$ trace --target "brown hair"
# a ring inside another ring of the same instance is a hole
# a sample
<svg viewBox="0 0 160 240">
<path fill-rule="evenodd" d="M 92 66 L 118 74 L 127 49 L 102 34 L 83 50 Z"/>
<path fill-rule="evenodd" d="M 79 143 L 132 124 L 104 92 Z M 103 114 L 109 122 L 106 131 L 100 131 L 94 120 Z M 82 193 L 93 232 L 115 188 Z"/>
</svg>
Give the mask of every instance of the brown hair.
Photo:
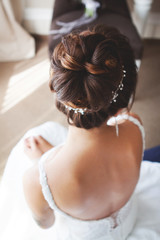
<svg viewBox="0 0 160 240">
<path fill-rule="evenodd" d="M 129 103 L 130 98 L 134 99 L 135 91 L 137 80 L 137 74 L 133 52 L 127 38 L 121 34 L 115 29 L 100 25 L 98 25 L 91 30 L 79 33 L 73 33 L 66 35 L 54 50 L 51 60 L 51 70 L 50 89 L 55 92 L 57 96 L 57 100 L 56 104 L 58 109 L 67 115 L 68 121 L 69 123 L 82 128 L 88 129 L 99 126 L 106 121 L 109 117 L 114 115 L 122 108 L 130 108 Z M 116 102 L 112 102 L 113 94 L 117 89 L 123 76 L 123 65 L 126 72 L 126 76 L 123 81 L 124 86 L 122 91 L 118 91 L 118 95 Z M 66 109 L 64 104 L 68 105 L 69 103 L 78 108 L 87 108 L 88 110 L 83 115 L 72 110 Z"/>
</svg>

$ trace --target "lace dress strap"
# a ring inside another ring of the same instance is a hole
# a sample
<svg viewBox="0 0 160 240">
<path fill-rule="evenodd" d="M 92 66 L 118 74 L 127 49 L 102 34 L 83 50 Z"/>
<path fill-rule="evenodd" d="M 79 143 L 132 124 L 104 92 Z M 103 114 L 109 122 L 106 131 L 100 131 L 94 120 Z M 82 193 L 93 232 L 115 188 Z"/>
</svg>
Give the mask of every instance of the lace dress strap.
<svg viewBox="0 0 160 240">
<path fill-rule="evenodd" d="M 47 175 L 45 171 L 45 166 L 44 168 L 45 161 L 48 157 L 52 151 L 53 151 L 57 148 L 62 145 L 62 144 L 60 145 L 55 147 L 50 150 L 44 154 L 42 156 L 39 161 L 39 165 L 38 163 L 39 169 L 39 176 L 40 184 L 42 188 L 42 192 L 44 197 L 51 209 L 56 210 L 61 212 L 59 208 L 57 206 L 53 198 L 48 182 Z"/>
<path fill-rule="evenodd" d="M 130 121 L 138 127 L 140 131 L 142 136 L 143 150 L 144 152 L 145 146 L 145 133 L 143 125 L 142 125 L 138 119 L 134 117 L 127 114 L 121 114 L 123 115 L 118 115 L 116 118 L 117 122 L 119 120 L 125 119 L 123 120 L 128 120 Z"/>
<path fill-rule="evenodd" d="M 39 162 L 39 178 L 42 189 L 42 192 L 45 199 L 48 203 L 51 209 L 54 209 L 55 207 L 54 201 L 52 195 L 48 184 L 47 177 L 44 167 L 44 162 L 45 158 L 42 157 Z"/>
<path fill-rule="evenodd" d="M 44 197 L 51 209 L 55 210 L 61 214 L 62 215 L 70 217 L 67 213 L 64 212 L 60 209 L 59 208 L 56 204 L 53 197 L 52 193 L 49 186 L 48 181 L 47 175 L 45 171 L 45 166 L 44 168 L 45 161 L 48 157 L 52 151 L 53 151 L 60 146 L 64 144 L 62 144 L 50 150 L 46 153 L 40 158 L 38 166 L 39 166 L 39 176 L 40 184 L 42 188 L 42 192 Z"/>
</svg>

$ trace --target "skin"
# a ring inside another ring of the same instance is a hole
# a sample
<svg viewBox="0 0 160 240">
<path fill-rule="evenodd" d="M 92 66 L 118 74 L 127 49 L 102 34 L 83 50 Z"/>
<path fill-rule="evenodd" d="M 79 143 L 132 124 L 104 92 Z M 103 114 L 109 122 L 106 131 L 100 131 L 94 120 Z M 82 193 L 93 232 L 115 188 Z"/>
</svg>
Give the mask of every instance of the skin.
<svg viewBox="0 0 160 240">
<path fill-rule="evenodd" d="M 63 146 L 57 148 L 48 158 L 45 163 L 45 169 L 52 194 L 57 205 L 61 210 L 76 218 L 85 220 L 100 219 L 109 216 L 113 213 L 118 210 L 128 201 L 132 194 L 139 178 L 140 165 L 142 157 L 142 137 L 138 127 L 127 120 L 118 123 L 119 129 L 119 137 L 116 136 L 115 126 L 107 126 L 105 122 L 101 127 L 87 130 L 73 126 L 69 126 L 68 136 L 66 142 Z M 37 163 L 25 173 L 23 181 L 24 187 L 24 191 L 26 199 L 35 219 L 42 228 L 47 228 L 53 225 L 54 221 L 54 212 L 51 210 L 43 196 L 39 180 L 38 164 Z M 36 158 L 40 156 L 46 151 L 52 147 L 46 140 L 41 137 L 37 137 L 27 139 L 24 144 L 26 154 L 34 160 Z M 131 115 L 140 120 L 136 114 L 130 113 Z"/>
</svg>

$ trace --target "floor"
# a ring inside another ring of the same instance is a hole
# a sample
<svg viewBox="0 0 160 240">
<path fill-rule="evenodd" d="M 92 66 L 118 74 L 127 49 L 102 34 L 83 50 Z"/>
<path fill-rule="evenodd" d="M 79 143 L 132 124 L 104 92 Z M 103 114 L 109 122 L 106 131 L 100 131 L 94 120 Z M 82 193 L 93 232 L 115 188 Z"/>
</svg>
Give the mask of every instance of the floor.
<svg viewBox="0 0 160 240">
<path fill-rule="evenodd" d="M 64 116 L 55 109 L 54 104 L 54 100 L 48 86 L 49 76 L 49 64 L 47 46 L 47 38 L 41 38 L 37 40 L 37 52 L 36 56 L 32 59 L 16 62 L 0 63 L 0 131 L 0 175 L 2 174 L 6 161 L 11 150 L 17 142 L 24 134 L 27 130 L 46 121 L 52 120 L 57 121 L 65 125 L 66 123 Z"/>
<path fill-rule="evenodd" d="M 32 59 L 16 62 L 0 63 L 0 141 L 0 176 L 1 176 L 10 151 L 27 130 L 46 121 L 51 120 L 67 125 L 65 118 L 62 113 L 59 113 L 54 106 L 54 100 L 48 86 L 49 76 L 49 64 L 47 48 L 47 38 L 39 38 L 36 40 L 37 44 L 37 55 Z M 132 109 L 141 116 L 146 132 L 146 148 L 160 144 L 160 112 L 159 108 L 160 102 L 160 84 L 159 73 L 160 59 L 159 55 L 160 51 L 160 40 L 144 40 L 144 53 L 139 73 L 139 78 L 135 103 Z"/>
</svg>

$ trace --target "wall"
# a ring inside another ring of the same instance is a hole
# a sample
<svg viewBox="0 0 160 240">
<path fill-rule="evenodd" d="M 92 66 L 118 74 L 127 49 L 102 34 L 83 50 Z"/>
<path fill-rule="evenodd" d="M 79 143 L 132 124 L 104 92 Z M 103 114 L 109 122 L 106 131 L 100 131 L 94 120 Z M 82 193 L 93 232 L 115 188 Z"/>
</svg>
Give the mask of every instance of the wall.
<svg viewBox="0 0 160 240">
<path fill-rule="evenodd" d="M 23 0 L 10 0 L 10 4 L 11 3 L 15 18 L 16 18 L 17 22 L 21 23 L 23 18 L 23 8 L 24 8 L 23 4 Z"/>
<path fill-rule="evenodd" d="M 153 0 L 152 6 L 150 12 L 148 16 L 147 22 L 144 33 L 144 37 L 147 38 L 159 38 L 160 40 L 160 0 Z"/>
<path fill-rule="evenodd" d="M 156 38 L 160 39 L 160 0 L 127 0 L 128 4 L 132 14 L 132 18 L 142 38 Z M 147 12 L 147 8 L 151 8 L 149 10 L 149 12 Z"/>
<path fill-rule="evenodd" d="M 50 27 L 51 20 L 53 11 L 54 0 L 22 0 L 24 1 L 23 16 L 23 26 L 31 33 L 42 35 L 47 35 L 49 31 Z"/>
</svg>

